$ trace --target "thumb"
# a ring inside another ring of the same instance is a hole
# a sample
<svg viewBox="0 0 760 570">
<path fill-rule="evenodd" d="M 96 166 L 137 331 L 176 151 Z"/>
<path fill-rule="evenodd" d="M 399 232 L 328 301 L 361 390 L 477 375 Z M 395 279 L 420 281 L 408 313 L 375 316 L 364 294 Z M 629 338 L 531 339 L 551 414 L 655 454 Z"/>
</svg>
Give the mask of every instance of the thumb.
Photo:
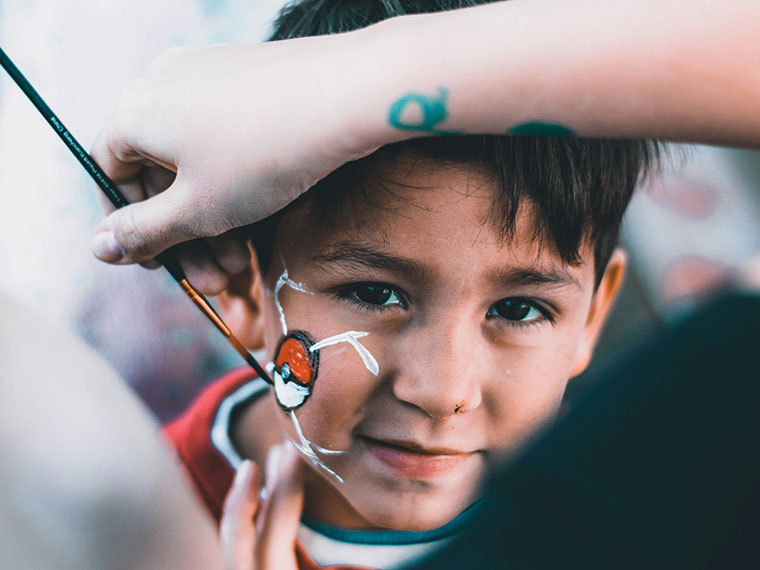
<svg viewBox="0 0 760 570">
<path fill-rule="evenodd" d="M 257 532 L 255 554 L 255 569 L 260 570 L 278 570 L 292 568 L 297 568 L 295 549 L 296 535 L 299 527 L 303 504 L 303 464 L 295 448 L 289 443 L 273 448 L 268 459 L 266 472 L 267 498 L 257 518 Z"/>
<path fill-rule="evenodd" d="M 147 261 L 175 244 L 200 237 L 207 237 L 220 233 L 212 222 L 214 220 L 208 208 L 198 206 L 197 201 L 204 199 L 187 191 L 176 179 L 173 185 L 166 190 L 144 201 L 135 203 L 115 211 L 104 220 L 99 227 L 92 243 L 93 252 L 98 259 L 107 263 L 126 264 Z"/>
</svg>

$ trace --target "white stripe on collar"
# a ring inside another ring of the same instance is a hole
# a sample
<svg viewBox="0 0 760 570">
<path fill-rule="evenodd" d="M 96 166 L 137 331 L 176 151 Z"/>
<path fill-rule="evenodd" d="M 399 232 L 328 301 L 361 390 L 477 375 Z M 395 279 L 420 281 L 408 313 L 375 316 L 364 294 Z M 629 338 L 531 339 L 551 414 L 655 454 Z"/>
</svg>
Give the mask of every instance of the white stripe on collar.
<svg viewBox="0 0 760 570">
<path fill-rule="evenodd" d="M 234 446 L 230 437 L 230 421 L 232 413 L 237 406 L 259 395 L 268 389 L 269 385 L 263 380 L 258 377 L 241 386 L 225 398 L 221 403 L 214 418 L 210 433 L 211 443 L 235 471 L 243 460 Z"/>
</svg>

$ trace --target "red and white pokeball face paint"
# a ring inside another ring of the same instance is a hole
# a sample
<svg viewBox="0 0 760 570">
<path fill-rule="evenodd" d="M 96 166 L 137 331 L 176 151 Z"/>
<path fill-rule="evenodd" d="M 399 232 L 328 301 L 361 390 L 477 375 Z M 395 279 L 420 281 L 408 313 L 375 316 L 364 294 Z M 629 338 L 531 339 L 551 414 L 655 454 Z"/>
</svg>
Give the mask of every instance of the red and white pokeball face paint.
<svg viewBox="0 0 760 570">
<path fill-rule="evenodd" d="M 289 334 L 280 341 L 274 361 L 273 380 L 275 396 L 279 405 L 287 411 L 293 410 L 301 406 L 311 394 L 317 375 L 319 356 L 319 350 L 312 351 L 308 350 L 314 343 L 305 332 L 297 331 Z"/>
</svg>

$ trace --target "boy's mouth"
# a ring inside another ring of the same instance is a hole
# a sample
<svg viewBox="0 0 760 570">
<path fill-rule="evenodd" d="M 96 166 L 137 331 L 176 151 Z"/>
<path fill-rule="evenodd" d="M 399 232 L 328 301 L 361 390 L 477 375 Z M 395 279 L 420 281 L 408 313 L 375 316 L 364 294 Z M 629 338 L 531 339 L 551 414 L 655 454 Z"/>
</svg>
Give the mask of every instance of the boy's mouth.
<svg viewBox="0 0 760 570">
<path fill-rule="evenodd" d="M 428 447 L 413 441 L 387 440 L 380 440 L 363 436 L 359 438 L 372 458 L 397 477 L 415 479 L 428 479 L 443 476 L 459 469 L 474 456 L 475 452 L 464 451 L 445 447 Z"/>
</svg>

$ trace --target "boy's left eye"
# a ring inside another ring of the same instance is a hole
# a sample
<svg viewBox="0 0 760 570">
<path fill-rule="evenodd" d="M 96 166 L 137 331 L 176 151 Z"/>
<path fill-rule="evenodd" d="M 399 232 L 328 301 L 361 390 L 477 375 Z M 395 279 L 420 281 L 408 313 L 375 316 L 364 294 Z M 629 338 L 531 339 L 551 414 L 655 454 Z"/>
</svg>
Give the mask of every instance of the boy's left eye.
<svg viewBox="0 0 760 570">
<path fill-rule="evenodd" d="M 517 298 L 510 298 L 500 300 L 492 305 L 487 312 L 487 317 L 499 317 L 508 321 L 523 323 L 530 323 L 545 318 L 551 320 L 547 314 L 533 303 L 525 299 Z"/>
</svg>

